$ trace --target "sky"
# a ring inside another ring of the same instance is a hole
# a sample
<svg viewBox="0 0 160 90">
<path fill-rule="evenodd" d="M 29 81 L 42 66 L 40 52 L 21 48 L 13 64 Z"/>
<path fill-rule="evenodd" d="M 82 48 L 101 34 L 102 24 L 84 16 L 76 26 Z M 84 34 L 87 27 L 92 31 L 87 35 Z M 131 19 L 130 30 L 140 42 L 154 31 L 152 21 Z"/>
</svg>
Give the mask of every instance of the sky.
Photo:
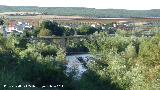
<svg viewBox="0 0 160 90">
<path fill-rule="evenodd" d="M 156 9 L 160 9 L 160 0 L 0 0 L 0 5 L 17 6 L 32 6 L 49 7 L 85 7 L 89 8 L 104 9 L 120 9 L 137 10 L 145 10 Z"/>
</svg>

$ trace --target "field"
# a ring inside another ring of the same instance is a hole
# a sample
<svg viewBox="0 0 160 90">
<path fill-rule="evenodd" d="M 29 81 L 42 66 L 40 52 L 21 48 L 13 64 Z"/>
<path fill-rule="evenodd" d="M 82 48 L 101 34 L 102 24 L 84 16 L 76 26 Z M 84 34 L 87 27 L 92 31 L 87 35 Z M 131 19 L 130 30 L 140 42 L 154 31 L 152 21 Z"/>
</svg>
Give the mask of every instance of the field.
<svg viewBox="0 0 160 90">
<path fill-rule="evenodd" d="M 92 18 L 88 17 L 74 16 L 64 16 L 48 15 L 39 15 L 35 16 L 1 16 L 4 18 L 9 22 L 17 21 L 21 21 L 28 22 L 35 26 L 37 26 L 44 20 L 53 20 L 61 24 L 87 24 L 91 25 L 92 24 L 106 24 L 114 22 L 126 21 L 131 22 L 153 22 L 158 23 L 160 22 L 160 18 Z"/>
</svg>

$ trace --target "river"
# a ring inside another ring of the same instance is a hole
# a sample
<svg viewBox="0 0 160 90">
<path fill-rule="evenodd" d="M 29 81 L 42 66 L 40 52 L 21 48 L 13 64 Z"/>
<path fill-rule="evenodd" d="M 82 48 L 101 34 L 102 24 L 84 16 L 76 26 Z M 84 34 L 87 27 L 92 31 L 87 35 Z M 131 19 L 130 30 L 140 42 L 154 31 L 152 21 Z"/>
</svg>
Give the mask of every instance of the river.
<svg viewBox="0 0 160 90">
<path fill-rule="evenodd" d="M 87 63 L 89 62 L 90 58 L 94 57 L 93 56 L 89 54 L 78 54 L 76 55 L 72 55 L 66 56 L 67 64 L 67 68 L 66 72 L 67 74 L 73 71 L 74 69 L 76 72 L 75 77 L 78 78 L 80 78 L 83 73 L 87 70 L 84 66 L 82 62 L 83 61 Z M 83 59 L 81 62 L 80 58 Z"/>
</svg>

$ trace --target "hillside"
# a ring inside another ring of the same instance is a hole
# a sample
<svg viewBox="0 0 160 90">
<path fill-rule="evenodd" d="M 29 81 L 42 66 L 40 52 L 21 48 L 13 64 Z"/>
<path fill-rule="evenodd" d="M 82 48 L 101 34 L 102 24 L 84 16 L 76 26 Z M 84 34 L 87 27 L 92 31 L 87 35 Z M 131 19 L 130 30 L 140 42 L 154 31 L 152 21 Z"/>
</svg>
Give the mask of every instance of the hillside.
<svg viewBox="0 0 160 90">
<path fill-rule="evenodd" d="M 122 18 L 127 17 L 160 17 L 160 9 L 144 10 L 133 10 L 117 9 L 98 9 L 92 8 L 76 7 L 45 7 L 29 6 L 8 6 L 0 5 L 0 13 L 5 12 L 22 12 L 26 11 L 33 12 L 45 13 L 51 15 L 64 15 L 71 16 L 76 15 L 81 16 L 98 17 L 102 18 L 109 17 L 118 17 Z"/>
</svg>

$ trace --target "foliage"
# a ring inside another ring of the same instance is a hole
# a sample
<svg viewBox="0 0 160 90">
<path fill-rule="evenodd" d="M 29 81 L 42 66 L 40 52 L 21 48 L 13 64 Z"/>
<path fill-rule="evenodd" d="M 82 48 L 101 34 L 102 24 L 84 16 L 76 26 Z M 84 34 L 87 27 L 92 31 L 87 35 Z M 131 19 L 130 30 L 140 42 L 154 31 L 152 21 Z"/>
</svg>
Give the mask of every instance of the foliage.
<svg viewBox="0 0 160 90">
<path fill-rule="evenodd" d="M 88 49 L 85 45 L 83 40 L 79 41 L 73 41 L 71 39 L 67 46 L 66 50 L 68 55 L 74 55 L 72 54 L 83 53 L 81 54 L 86 53 L 88 52 Z"/>
<path fill-rule="evenodd" d="M 2 71 L 1 69 L 0 76 L 0 89 L 3 90 L 25 90 L 25 88 L 21 87 L 22 88 L 17 88 L 16 86 L 29 84 L 25 82 L 24 82 L 21 77 L 18 76 L 13 72 L 6 71 L 4 68 Z M 11 87 L 12 86 L 14 87 Z"/>
<path fill-rule="evenodd" d="M 18 44 L 21 44 L 22 40 L 18 38 L 11 35 L 6 39 L 7 40 L 0 45 L 4 45 L 0 52 L 0 70 L 4 68 L 5 68 L 5 71 L 2 71 L 0 74 L 1 75 L 3 76 L 1 80 L 4 80 L 5 83 L 8 84 L 10 83 L 16 86 L 17 85 L 21 83 L 22 84 L 26 82 L 37 87 L 41 87 L 40 88 L 45 85 L 49 86 L 50 85 L 54 86 L 55 85 L 62 85 L 66 82 L 68 81 L 67 77 L 64 72 L 65 68 L 65 57 L 64 50 L 59 47 L 58 47 L 55 45 L 48 45 L 42 42 L 34 42 L 26 44 L 26 48 L 25 45 L 25 43 L 23 47 L 20 45 Z M 2 39 L 4 38 L 0 38 L 0 42 Z M 6 74 L 6 79 L 4 79 L 4 78 Z M 16 81 L 17 79 L 17 83 L 14 83 Z M 13 76 L 13 79 L 10 79 L 12 78 Z M 21 90 L 23 90 L 22 87 Z"/>
<path fill-rule="evenodd" d="M 4 23 L 4 22 L 0 17 L 0 25 L 3 25 Z"/>
<path fill-rule="evenodd" d="M 80 27 L 79 26 L 77 33 L 80 35 L 87 35 L 95 33 L 95 32 L 99 30 L 95 28 L 90 26 L 84 25 Z"/>
<path fill-rule="evenodd" d="M 64 31 L 63 30 L 62 28 L 57 25 L 59 24 L 53 21 L 45 20 L 47 21 L 43 21 L 41 24 L 41 29 L 45 31 L 41 31 L 40 29 L 40 34 L 44 35 L 41 33 L 43 33 L 51 35 L 62 36 Z M 50 31 L 49 32 L 49 30 L 50 30 Z M 49 34 L 49 33 L 50 33 L 51 34 Z"/>
<path fill-rule="evenodd" d="M 109 34 L 115 34 L 116 30 L 116 27 L 115 29 L 114 24 L 117 24 L 114 22 L 112 23 L 111 23 L 104 25 L 105 29 L 102 31 L 105 31 Z"/>
<path fill-rule="evenodd" d="M 38 35 L 39 36 L 51 36 L 52 35 L 50 30 L 46 29 L 41 29 Z"/>
<path fill-rule="evenodd" d="M 29 37 L 36 36 L 38 33 L 37 34 L 38 30 L 39 29 L 36 30 L 32 28 L 32 30 L 24 30 L 22 35 L 20 36 L 23 37 Z"/>
<path fill-rule="evenodd" d="M 73 36 L 75 34 L 75 30 L 72 28 L 61 27 L 64 31 L 64 35 L 67 36 Z"/>
<path fill-rule="evenodd" d="M 71 72 L 68 77 L 65 72 L 66 68 L 66 63 L 65 56 L 66 58 L 65 50 L 57 45 L 44 43 L 45 42 L 36 40 L 26 41 L 20 37 L 16 37 L 12 34 L 6 38 L 0 37 L 0 85 L 3 86 L 3 84 L 19 85 L 20 84 L 29 84 L 37 86 L 39 90 L 41 86 L 45 85 L 47 86 L 52 85 L 58 85 L 56 84 L 64 85 L 64 88 L 56 88 L 54 89 L 67 90 L 99 90 L 97 89 L 104 90 L 160 90 L 160 35 L 158 34 L 152 37 L 139 37 L 131 36 L 127 37 L 122 34 L 116 34 L 114 37 L 107 34 L 107 32 L 99 32 L 101 33 L 96 32 L 87 39 L 78 41 L 78 40 L 71 39 L 67 44 L 66 52 L 75 52 L 86 51 L 95 56 L 86 64 L 87 71 L 85 71 L 80 79 L 74 79 L 74 74 L 77 72 Z M 0 87 L 3 90 L 7 89 L 12 90 L 17 90 L 17 88 L 6 88 Z M 24 90 L 21 87 L 20 90 Z"/>
<path fill-rule="evenodd" d="M 144 37 L 137 38 L 133 37 L 128 37 L 120 36 L 110 37 L 106 34 L 102 33 L 98 34 L 95 34 L 86 44 L 90 51 L 92 53 L 97 57 L 96 61 L 89 64 L 88 67 L 91 70 L 97 73 L 102 79 L 108 81 L 106 80 L 111 79 L 111 82 L 116 84 L 119 87 L 125 90 L 158 90 L 159 88 L 159 68 L 159 63 L 160 57 L 159 52 L 159 41 L 160 43 L 159 35 L 155 36 L 150 39 L 144 39 Z"/>
<path fill-rule="evenodd" d="M 38 42 L 40 43 L 34 44 L 29 44 L 27 45 L 27 49 L 24 50 L 19 53 L 21 59 L 19 61 L 20 65 L 19 63 L 18 67 L 21 68 L 20 71 L 23 70 L 25 71 L 22 73 L 20 73 L 24 79 L 38 86 L 47 85 L 53 85 L 60 84 L 64 83 L 60 80 L 65 80 L 65 75 L 63 71 L 65 69 L 64 64 L 64 58 L 56 58 L 57 54 L 57 50 L 55 46 L 47 45 L 46 46 L 45 43 Z M 62 55 L 60 51 L 59 54 L 60 55 Z"/>
</svg>

